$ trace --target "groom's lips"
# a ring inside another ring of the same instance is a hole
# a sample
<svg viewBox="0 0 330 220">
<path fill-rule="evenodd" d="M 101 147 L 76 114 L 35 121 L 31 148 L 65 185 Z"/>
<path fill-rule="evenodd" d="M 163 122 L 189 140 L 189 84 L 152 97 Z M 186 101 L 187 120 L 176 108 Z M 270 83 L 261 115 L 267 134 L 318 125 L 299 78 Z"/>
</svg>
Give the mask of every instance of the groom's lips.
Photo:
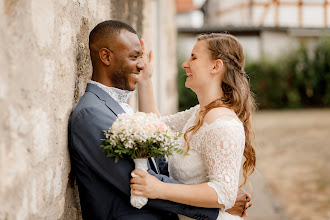
<svg viewBox="0 0 330 220">
<path fill-rule="evenodd" d="M 133 72 L 129 74 L 132 75 L 130 76 L 134 78 L 137 79 L 139 74 L 141 73 L 139 72 Z"/>
</svg>

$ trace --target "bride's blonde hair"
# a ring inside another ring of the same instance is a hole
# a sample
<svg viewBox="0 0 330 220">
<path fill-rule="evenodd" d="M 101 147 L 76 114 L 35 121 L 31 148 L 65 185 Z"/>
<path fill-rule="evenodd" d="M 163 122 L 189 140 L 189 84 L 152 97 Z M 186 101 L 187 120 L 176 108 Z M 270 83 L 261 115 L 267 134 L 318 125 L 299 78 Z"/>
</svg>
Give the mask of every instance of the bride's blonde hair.
<svg viewBox="0 0 330 220">
<path fill-rule="evenodd" d="M 256 163 L 256 156 L 253 144 L 254 133 L 251 127 L 251 120 L 252 114 L 255 110 L 255 104 L 249 84 L 248 77 L 244 70 L 245 60 L 242 47 L 236 38 L 230 34 L 216 33 L 209 34 L 202 34 L 196 37 L 198 41 L 205 40 L 208 44 L 208 48 L 214 60 L 221 59 L 226 67 L 226 71 L 221 84 L 224 96 L 215 100 L 206 106 L 205 105 L 205 110 L 200 110 L 197 123 L 185 131 L 184 138 L 189 149 L 189 142 L 191 138 L 199 129 L 203 124 L 204 117 L 211 109 L 219 107 L 226 107 L 234 110 L 240 120 L 243 124 L 245 133 L 245 144 L 244 153 L 245 161 L 243 165 L 243 183 L 239 186 L 241 187 L 249 180 L 249 176 L 254 172 Z M 188 136 L 189 132 L 193 132 Z"/>
</svg>

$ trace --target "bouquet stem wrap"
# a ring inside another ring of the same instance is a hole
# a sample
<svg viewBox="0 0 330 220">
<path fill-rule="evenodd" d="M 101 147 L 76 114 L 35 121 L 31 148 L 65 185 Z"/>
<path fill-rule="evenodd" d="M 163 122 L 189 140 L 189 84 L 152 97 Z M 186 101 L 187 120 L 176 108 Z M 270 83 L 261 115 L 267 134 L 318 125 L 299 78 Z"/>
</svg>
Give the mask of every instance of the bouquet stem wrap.
<svg viewBox="0 0 330 220">
<path fill-rule="evenodd" d="M 131 188 L 131 193 L 130 202 L 132 206 L 137 208 L 140 209 L 148 202 L 148 198 L 140 196 L 136 196 L 132 194 L 132 190 Z M 147 172 L 148 168 L 147 163 L 147 159 L 143 158 L 136 158 L 138 159 L 133 159 L 133 160 L 135 164 L 135 168 L 141 169 L 142 170 L 146 172 Z M 132 175 L 131 173 L 132 177 L 136 177 L 137 175 L 136 176 L 133 172 Z"/>
</svg>

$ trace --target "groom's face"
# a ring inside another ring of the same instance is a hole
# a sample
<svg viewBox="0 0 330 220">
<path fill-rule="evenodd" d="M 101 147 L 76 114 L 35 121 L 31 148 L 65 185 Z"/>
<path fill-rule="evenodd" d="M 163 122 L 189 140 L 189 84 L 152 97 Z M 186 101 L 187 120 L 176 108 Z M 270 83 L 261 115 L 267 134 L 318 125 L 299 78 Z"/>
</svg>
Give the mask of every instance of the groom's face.
<svg viewBox="0 0 330 220">
<path fill-rule="evenodd" d="M 115 44 L 114 45 L 112 53 L 113 53 L 112 65 L 112 69 L 110 74 L 110 78 L 112 83 L 114 87 L 125 90 L 133 91 L 137 82 L 140 72 L 144 67 L 142 60 L 142 55 L 143 55 L 141 46 L 140 41 L 137 35 L 128 31 L 123 30 L 119 35 Z"/>
</svg>

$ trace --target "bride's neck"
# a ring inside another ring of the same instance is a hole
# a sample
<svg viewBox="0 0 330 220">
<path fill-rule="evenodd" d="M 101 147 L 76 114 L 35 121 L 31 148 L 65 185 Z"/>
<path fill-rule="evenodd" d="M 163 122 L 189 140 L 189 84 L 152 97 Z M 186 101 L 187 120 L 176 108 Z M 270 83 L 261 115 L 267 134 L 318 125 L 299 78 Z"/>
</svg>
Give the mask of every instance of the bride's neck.
<svg viewBox="0 0 330 220">
<path fill-rule="evenodd" d="M 215 90 L 209 89 L 202 92 L 196 93 L 197 95 L 198 100 L 200 105 L 200 109 L 203 110 L 205 109 L 205 105 L 206 106 L 215 100 L 220 98 L 223 97 L 223 93 L 221 89 Z"/>
</svg>

